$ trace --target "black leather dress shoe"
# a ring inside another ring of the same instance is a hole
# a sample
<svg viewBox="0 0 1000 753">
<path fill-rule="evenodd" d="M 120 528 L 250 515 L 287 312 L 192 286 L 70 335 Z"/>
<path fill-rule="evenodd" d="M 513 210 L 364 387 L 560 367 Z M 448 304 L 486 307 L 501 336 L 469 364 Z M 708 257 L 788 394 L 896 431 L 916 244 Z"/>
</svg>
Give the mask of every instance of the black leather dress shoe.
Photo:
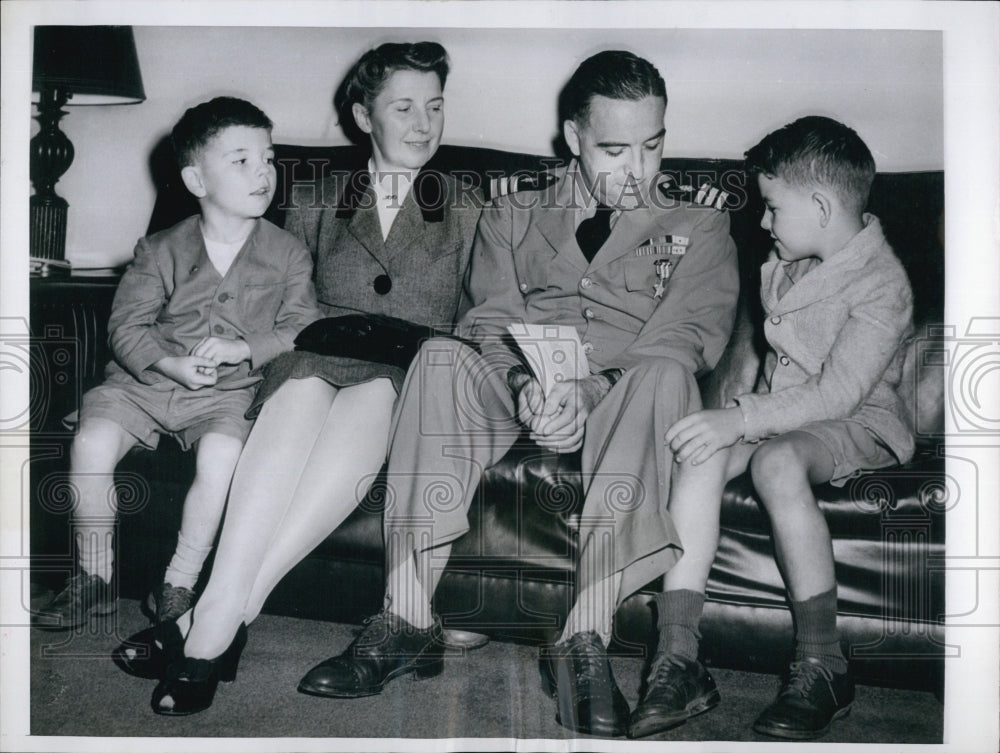
<svg viewBox="0 0 1000 753">
<path fill-rule="evenodd" d="M 675 657 L 671 659 L 662 654 L 656 657 L 647 680 L 646 688 L 637 707 L 631 716 L 628 734 L 630 738 L 644 737 L 679 725 L 689 718 L 712 709 L 720 703 L 721 698 L 714 680 L 702 664 L 696 661 L 691 662 Z"/>
<path fill-rule="evenodd" d="M 324 661 L 309 671 L 299 684 L 299 692 L 327 697 L 352 698 L 378 694 L 390 680 L 412 672 L 415 679 L 426 679 L 440 674 L 443 669 L 443 648 L 441 623 L 437 618 L 429 629 L 418 629 L 394 614 L 384 611 L 366 621 L 364 629 L 342 654 Z"/>
<path fill-rule="evenodd" d="M 755 731 L 772 736 L 800 740 L 818 738 L 827 732 L 832 721 L 847 715 L 854 700 L 855 690 L 853 680 L 849 673 L 835 674 L 816 660 L 808 658 L 791 664 L 790 676 L 773 703 L 760 714 L 753 726 Z"/>
<path fill-rule="evenodd" d="M 543 649 L 541 672 L 548 685 L 549 693 L 557 698 L 556 723 L 574 731 L 597 736 L 612 737 L 624 735 L 627 731 L 630 710 L 627 702 L 616 684 L 605 647 L 595 632 L 576 633 L 568 642 Z"/>
</svg>

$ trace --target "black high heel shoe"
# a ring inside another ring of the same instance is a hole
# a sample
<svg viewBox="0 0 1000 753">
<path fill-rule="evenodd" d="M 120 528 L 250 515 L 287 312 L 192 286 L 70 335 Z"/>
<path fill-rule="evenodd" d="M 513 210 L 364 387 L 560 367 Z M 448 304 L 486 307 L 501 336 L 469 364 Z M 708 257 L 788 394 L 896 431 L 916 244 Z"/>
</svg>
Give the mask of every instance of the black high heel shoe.
<svg viewBox="0 0 1000 753">
<path fill-rule="evenodd" d="M 112 653 L 112 659 L 118 667 L 128 674 L 145 679 L 156 679 L 161 680 L 165 678 L 167 667 L 174 661 L 183 657 L 183 649 L 184 639 L 175 621 L 168 621 L 152 626 L 133 635 L 117 647 Z"/>
<path fill-rule="evenodd" d="M 245 624 L 241 624 L 233 641 L 223 654 L 212 660 L 192 658 L 182 655 L 168 666 L 165 678 L 161 680 L 154 690 L 151 700 L 152 710 L 158 714 L 172 716 L 191 715 L 205 710 L 211 706 L 219 682 L 231 682 L 235 680 L 240 657 L 247 641 L 247 629 Z M 163 704 L 169 698 L 170 705 Z"/>
</svg>

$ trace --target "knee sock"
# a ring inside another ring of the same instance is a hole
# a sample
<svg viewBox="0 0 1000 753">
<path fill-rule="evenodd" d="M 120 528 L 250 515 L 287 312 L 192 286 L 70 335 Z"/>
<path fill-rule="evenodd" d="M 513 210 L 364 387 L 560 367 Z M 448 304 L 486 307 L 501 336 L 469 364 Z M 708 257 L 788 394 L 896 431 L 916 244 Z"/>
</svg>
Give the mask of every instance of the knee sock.
<svg viewBox="0 0 1000 753">
<path fill-rule="evenodd" d="M 658 610 L 658 622 L 659 636 L 657 653 L 665 655 L 676 664 L 682 664 L 678 659 L 694 662 L 698 659 L 699 642 L 701 637 L 699 626 L 705 600 L 705 594 L 687 589 L 678 589 L 656 594 L 655 599 Z"/>
<path fill-rule="evenodd" d="M 175 552 L 166 570 L 163 581 L 175 587 L 182 587 L 193 589 L 207 557 L 212 549 L 211 544 L 202 547 L 194 546 L 180 531 Z"/>
<path fill-rule="evenodd" d="M 841 650 L 836 624 L 837 610 L 836 587 L 802 601 L 791 601 L 791 608 L 795 625 L 795 660 L 799 661 L 807 657 L 819 660 L 821 664 L 837 674 L 847 671 L 847 662 Z"/>
<path fill-rule="evenodd" d="M 114 538 L 114 519 L 97 519 L 78 520 L 73 526 L 77 552 L 78 563 L 81 570 L 89 575 L 97 575 L 108 584 L 111 580 L 113 575 L 114 552 L 113 548 Z"/>
</svg>

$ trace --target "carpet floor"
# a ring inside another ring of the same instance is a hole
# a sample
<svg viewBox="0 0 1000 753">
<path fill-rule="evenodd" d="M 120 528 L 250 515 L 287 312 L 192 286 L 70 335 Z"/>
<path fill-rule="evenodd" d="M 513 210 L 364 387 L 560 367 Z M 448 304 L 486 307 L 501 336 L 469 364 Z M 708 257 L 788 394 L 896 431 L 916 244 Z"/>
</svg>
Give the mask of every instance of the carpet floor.
<svg viewBox="0 0 1000 753">
<path fill-rule="evenodd" d="M 190 717 L 162 717 L 150 711 L 149 701 L 155 683 L 125 675 L 108 657 L 118 643 L 147 625 L 137 602 L 123 600 L 116 616 L 93 621 L 86 628 L 71 632 L 31 631 L 30 734 L 42 736 L 259 738 L 310 737 L 335 738 L 439 738 L 570 739 L 576 736 L 554 722 L 555 704 L 544 692 L 539 681 L 536 647 L 493 641 L 478 650 L 449 656 L 442 676 L 417 683 L 407 677 L 389 684 L 381 695 L 351 700 L 333 700 L 297 694 L 298 679 L 314 665 L 347 646 L 356 630 L 355 626 L 263 615 L 250 627 L 250 637 L 235 683 L 220 686 L 212 708 Z M 834 723 L 823 742 L 900 744 L 913 743 L 933 744 L 942 742 L 943 706 L 931 693 L 860 686 L 850 716 Z M 714 674 L 724 701 L 717 708 L 649 739 L 669 741 L 775 741 L 752 731 L 753 718 L 774 697 L 779 681 L 775 676 L 715 669 Z M 619 684 L 632 707 L 636 704 L 642 664 L 638 659 L 615 657 L 612 664 Z"/>
</svg>

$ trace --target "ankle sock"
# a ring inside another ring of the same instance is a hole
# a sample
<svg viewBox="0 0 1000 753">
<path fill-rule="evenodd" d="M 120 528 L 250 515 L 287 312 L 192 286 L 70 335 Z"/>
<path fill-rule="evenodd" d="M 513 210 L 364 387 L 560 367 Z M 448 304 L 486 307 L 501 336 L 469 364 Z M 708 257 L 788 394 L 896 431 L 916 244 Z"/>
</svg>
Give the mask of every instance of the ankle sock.
<svg viewBox="0 0 1000 753">
<path fill-rule="evenodd" d="M 166 570 L 164 577 L 164 582 L 178 588 L 183 587 L 193 590 L 205 561 L 212 549 L 212 545 L 202 546 L 195 546 L 180 531 L 178 538 L 175 552 Z"/>
<path fill-rule="evenodd" d="M 791 601 L 791 608 L 795 625 L 795 661 L 801 661 L 807 657 L 815 659 L 834 673 L 842 673 L 847 671 L 848 664 L 841 649 L 836 623 L 837 611 L 836 587 L 802 601 Z"/>
<path fill-rule="evenodd" d="M 114 555 L 114 524 L 113 519 L 103 520 L 102 519 L 76 521 L 73 527 L 79 568 L 85 573 L 98 576 L 108 584 L 111 580 L 113 575 Z"/>
<path fill-rule="evenodd" d="M 670 657 L 683 659 L 689 662 L 697 661 L 700 638 L 699 626 L 705 600 L 705 594 L 686 589 L 678 589 L 656 594 L 655 599 L 658 610 L 658 620 L 659 638 L 657 651 Z"/>
</svg>

